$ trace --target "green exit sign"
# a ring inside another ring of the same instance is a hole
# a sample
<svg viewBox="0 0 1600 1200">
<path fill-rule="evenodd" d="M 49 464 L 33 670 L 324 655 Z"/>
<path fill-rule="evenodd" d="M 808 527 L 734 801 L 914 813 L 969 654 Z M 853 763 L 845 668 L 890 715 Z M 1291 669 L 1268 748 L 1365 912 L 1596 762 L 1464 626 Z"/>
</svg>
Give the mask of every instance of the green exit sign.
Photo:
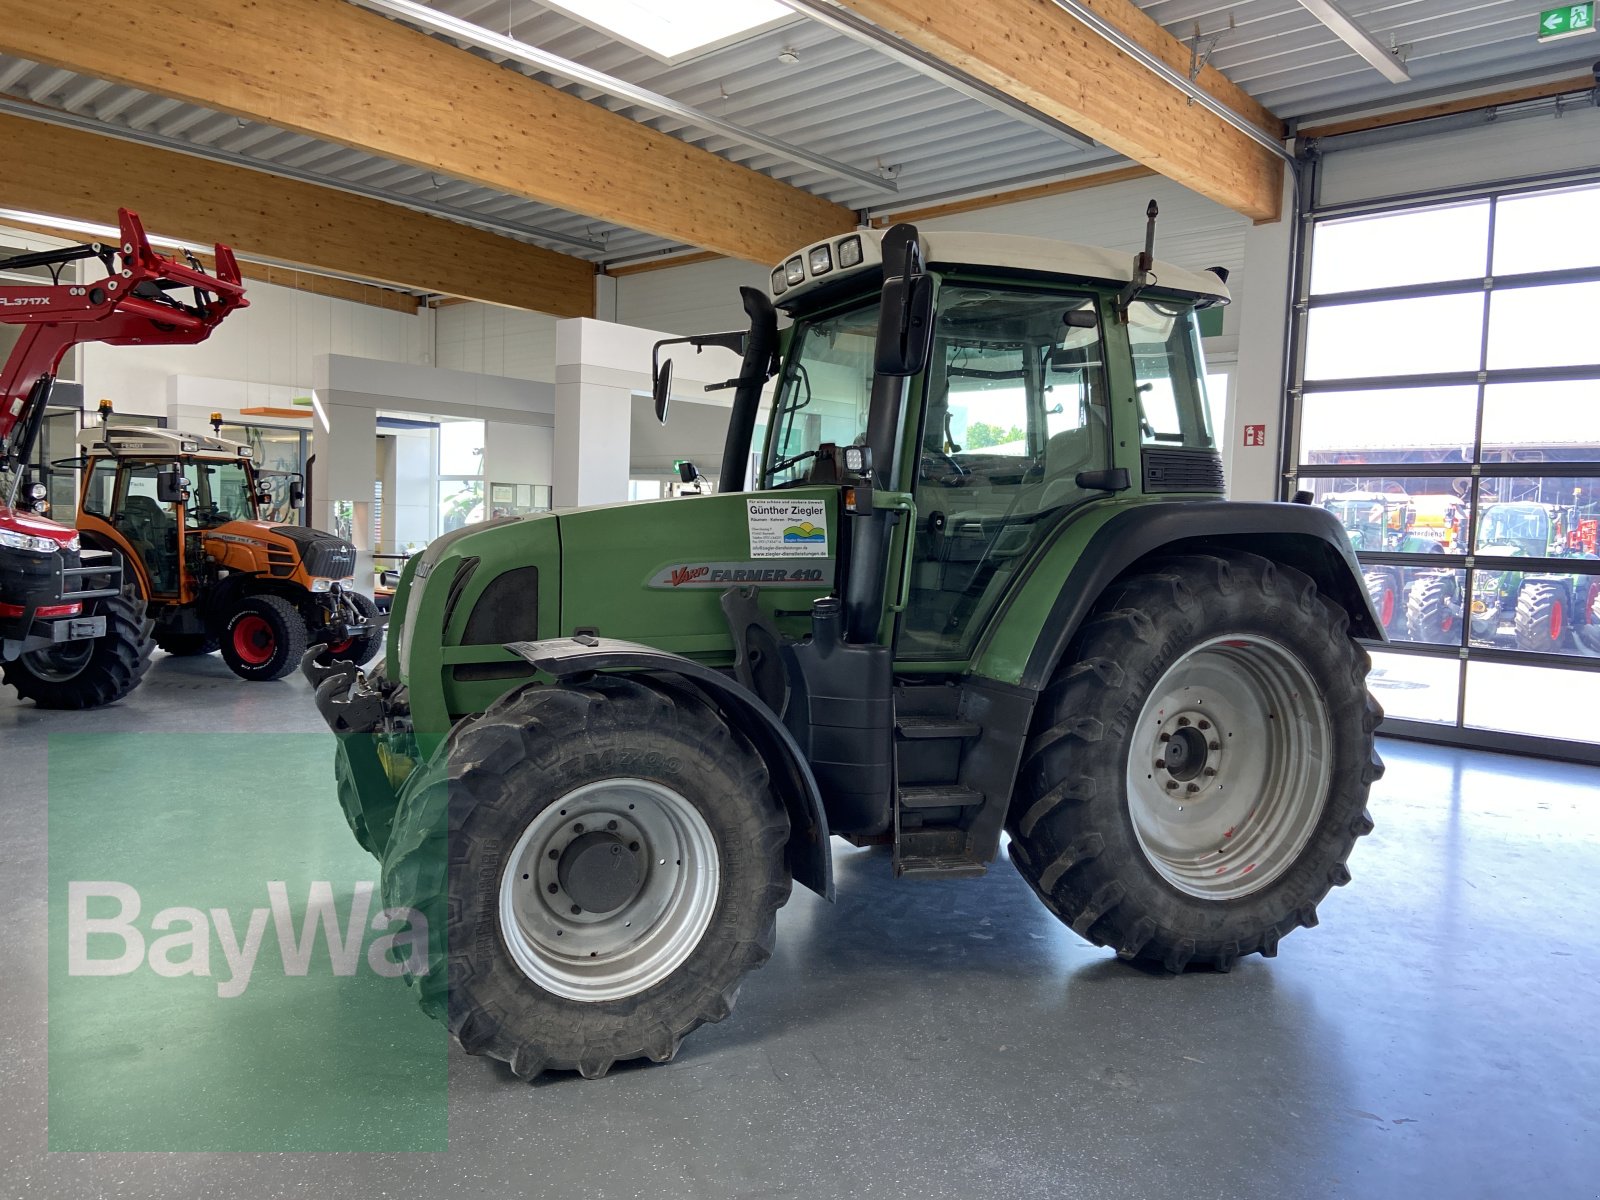
<svg viewBox="0 0 1600 1200">
<path fill-rule="evenodd" d="M 1541 43 L 1595 31 L 1595 7 L 1593 3 L 1566 6 L 1541 12 L 1538 39 Z"/>
</svg>

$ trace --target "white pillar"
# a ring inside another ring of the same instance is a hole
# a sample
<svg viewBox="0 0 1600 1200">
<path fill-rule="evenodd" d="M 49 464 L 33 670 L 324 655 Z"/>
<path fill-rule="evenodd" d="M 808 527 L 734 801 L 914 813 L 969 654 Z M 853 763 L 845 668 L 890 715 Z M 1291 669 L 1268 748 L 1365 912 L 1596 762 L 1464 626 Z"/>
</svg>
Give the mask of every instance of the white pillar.
<svg viewBox="0 0 1600 1200">
<path fill-rule="evenodd" d="M 595 365 L 605 360 L 600 345 L 612 327 L 590 319 L 570 319 L 557 323 L 553 474 L 553 500 L 556 507 L 625 501 L 628 497 L 632 404 L 632 389 L 618 371 Z"/>
<path fill-rule="evenodd" d="M 1253 225 L 1245 234 L 1244 291 L 1240 298 L 1237 330 L 1239 344 L 1235 396 L 1228 413 L 1225 458 L 1229 463 L 1229 497 L 1238 500 L 1273 500 L 1281 495 L 1279 468 L 1284 422 L 1283 370 L 1292 244 L 1294 184 L 1286 171 L 1283 205 L 1284 218 L 1274 223 Z"/>
<path fill-rule="evenodd" d="M 373 547 L 372 510 L 377 470 L 376 411 L 367 404 L 339 404 L 337 391 L 314 393 L 314 421 L 310 524 L 325 531 L 335 531 L 335 504 L 348 501 L 352 507 L 352 541 L 358 554 L 355 575 L 357 589 L 370 595 L 373 582 Z"/>
</svg>

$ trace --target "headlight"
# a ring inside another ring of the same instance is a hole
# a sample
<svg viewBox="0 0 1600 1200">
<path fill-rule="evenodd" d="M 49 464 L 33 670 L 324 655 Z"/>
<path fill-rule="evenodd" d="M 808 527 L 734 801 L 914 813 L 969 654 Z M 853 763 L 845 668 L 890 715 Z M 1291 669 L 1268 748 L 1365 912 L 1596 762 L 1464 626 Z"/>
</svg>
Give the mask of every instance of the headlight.
<svg viewBox="0 0 1600 1200">
<path fill-rule="evenodd" d="M 805 277 L 804 262 L 798 255 L 786 261 L 785 270 L 787 282 L 791 285 L 797 285 L 803 282 Z"/>
<path fill-rule="evenodd" d="M 809 254 L 809 270 L 812 275 L 816 276 L 824 274 L 831 270 L 833 265 L 831 247 L 825 244 L 813 248 Z"/>
<path fill-rule="evenodd" d="M 34 482 L 29 489 L 29 498 L 35 501 L 45 499 L 48 494 L 48 488 L 43 482 Z"/>
<path fill-rule="evenodd" d="M 857 235 L 845 239 L 838 243 L 838 264 L 841 269 L 852 267 L 862 262 L 863 258 L 863 250 L 861 237 Z"/>
<path fill-rule="evenodd" d="M 325 593 L 329 591 L 334 581 L 327 578 L 314 578 L 311 583 L 311 591 L 315 593 Z"/>
<path fill-rule="evenodd" d="M 774 296 L 781 295 L 787 290 L 788 286 L 784 267 L 780 266 L 773 270 L 771 277 L 771 288 Z"/>
<path fill-rule="evenodd" d="M 78 551 L 80 544 L 76 535 L 63 544 L 52 538 L 27 535 L 8 530 L 0 529 L 0 547 L 43 554 L 50 554 L 60 550 L 72 552 Z"/>
<path fill-rule="evenodd" d="M 336 582 L 347 590 L 353 589 L 354 577 L 350 576 L 339 580 L 328 578 L 313 578 L 310 589 L 313 593 L 325 593 L 331 591 Z"/>
</svg>

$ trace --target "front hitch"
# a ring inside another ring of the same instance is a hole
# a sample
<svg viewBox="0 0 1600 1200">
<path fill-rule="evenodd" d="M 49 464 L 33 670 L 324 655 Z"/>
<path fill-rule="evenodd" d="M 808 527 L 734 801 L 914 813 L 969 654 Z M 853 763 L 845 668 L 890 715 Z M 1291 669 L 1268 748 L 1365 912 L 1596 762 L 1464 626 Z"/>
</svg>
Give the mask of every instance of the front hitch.
<svg viewBox="0 0 1600 1200">
<path fill-rule="evenodd" d="M 332 731 L 340 734 L 381 732 L 385 714 L 384 696 L 370 687 L 364 674 L 356 664 L 340 661 L 325 664 L 316 661 L 326 650 L 326 645 L 319 644 L 310 648 L 302 658 L 300 668 L 302 674 L 312 686 L 317 709 Z"/>
</svg>

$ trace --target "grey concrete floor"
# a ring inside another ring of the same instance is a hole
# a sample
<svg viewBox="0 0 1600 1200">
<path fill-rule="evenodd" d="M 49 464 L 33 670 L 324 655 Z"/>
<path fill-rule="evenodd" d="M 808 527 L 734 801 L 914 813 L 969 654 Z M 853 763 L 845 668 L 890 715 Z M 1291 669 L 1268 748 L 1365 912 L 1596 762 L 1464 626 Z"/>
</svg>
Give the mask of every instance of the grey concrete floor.
<svg viewBox="0 0 1600 1200">
<path fill-rule="evenodd" d="M 1386 741 L 1388 770 L 1370 805 L 1379 825 L 1351 860 L 1355 883 L 1329 897 L 1319 928 L 1293 934 L 1276 960 L 1246 959 L 1230 974 L 1159 978 L 1125 967 L 1056 924 L 1003 859 L 979 882 L 893 883 L 884 854 L 836 845 L 840 900 L 831 906 L 800 890 L 781 916 L 776 958 L 748 981 L 733 1019 L 692 1035 L 673 1064 L 619 1069 L 601 1082 L 563 1076 L 529 1087 L 482 1060 L 449 1055 L 449 1152 L 368 1154 L 49 1153 L 46 1149 L 45 737 L 53 731 L 314 731 L 319 727 L 301 681 L 255 686 L 232 679 L 218 660 L 159 659 L 133 699 L 97 714 L 50 714 L 0 697 L 0 946 L 0 1197 L 514 1196 L 665 1197 L 1333 1197 L 1571 1197 L 1600 1195 L 1600 936 L 1600 770 Z"/>
</svg>

